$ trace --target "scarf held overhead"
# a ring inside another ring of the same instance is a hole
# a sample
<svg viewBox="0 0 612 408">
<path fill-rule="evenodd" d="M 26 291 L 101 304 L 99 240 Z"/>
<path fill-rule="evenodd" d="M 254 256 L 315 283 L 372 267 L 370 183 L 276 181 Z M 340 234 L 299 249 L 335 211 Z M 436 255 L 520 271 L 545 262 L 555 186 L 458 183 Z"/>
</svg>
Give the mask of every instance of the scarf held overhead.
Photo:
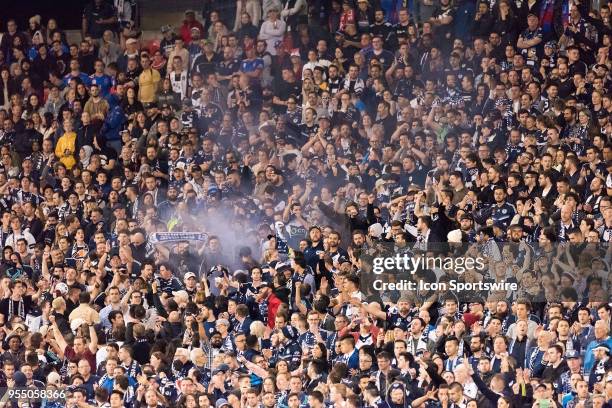
<svg viewBox="0 0 612 408">
<path fill-rule="evenodd" d="M 209 236 L 207 233 L 197 232 L 158 232 L 150 235 L 149 239 L 151 244 L 162 243 L 174 242 L 183 241 L 196 241 L 207 242 Z"/>
</svg>

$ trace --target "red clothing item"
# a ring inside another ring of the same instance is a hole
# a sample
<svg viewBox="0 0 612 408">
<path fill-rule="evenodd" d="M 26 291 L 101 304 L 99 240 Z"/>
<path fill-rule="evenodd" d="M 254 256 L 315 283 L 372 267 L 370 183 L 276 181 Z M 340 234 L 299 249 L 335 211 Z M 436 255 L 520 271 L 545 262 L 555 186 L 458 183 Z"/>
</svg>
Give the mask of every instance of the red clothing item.
<svg viewBox="0 0 612 408">
<path fill-rule="evenodd" d="M 338 332 L 338 334 L 337 338 L 340 339 L 346 335 L 349 334 L 353 336 L 356 343 L 359 339 L 360 333 L 359 331 L 351 332 L 350 330 L 350 326 L 346 326 L 346 327 Z M 373 324 L 370 328 L 370 333 L 372 336 L 374 346 L 375 344 L 376 346 L 378 335 L 380 331 L 380 330 L 377 326 Z"/>
<path fill-rule="evenodd" d="M 73 361 L 77 361 L 81 359 L 86 359 L 89 363 L 91 367 L 92 373 L 96 372 L 97 368 L 95 355 L 87 348 L 85 350 L 82 354 L 77 354 L 72 346 L 67 346 L 64 352 L 64 355 L 67 360 Z"/>
<path fill-rule="evenodd" d="M 340 31 L 344 31 L 345 30 L 347 25 L 350 24 L 355 24 L 355 14 L 354 10 L 350 9 L 352 10 L 345 11 L 341 14 L 340 19 L 339 29 Z"/>
<path fill-rule="evenodd" d="M 196 20 L 189 22 L 185 19 L 180 29 L 180 35 L 187 46 L 191 41 L 191 29 L 195 27 L 200 30 L 200 38 L 205 38 L 207 37 L 204 32 L 204 28 L 201 23 Z"/>
<path fill-rule="evenodd" d="M 275 318 L 279 307 L 282 302 L 281 301 L 281 300 L 272 293 L 269 296 L 266 301 L 268 302 L 268 328 L 269 326 L 272 330 L 273 329 L 275 325 Z"/>
</svg>

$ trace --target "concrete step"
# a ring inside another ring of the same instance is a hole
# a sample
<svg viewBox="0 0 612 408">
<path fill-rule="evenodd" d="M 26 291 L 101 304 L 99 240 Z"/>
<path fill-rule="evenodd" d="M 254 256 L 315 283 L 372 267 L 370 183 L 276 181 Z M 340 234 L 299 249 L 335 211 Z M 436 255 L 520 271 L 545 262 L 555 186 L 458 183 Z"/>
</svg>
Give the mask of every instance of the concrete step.
<svg viewBox="0 0 612 408">
<path fill-rule="evenodd" d="M 201 13 L 204 3 L 200 0 L 147 0 L 141 3 L 141 26 L 143 30 L 158 30 L 163 25 L 169 24 L 176 28 L 181 25 L 184 17 L 184 11 L 190 9 L 195 11 L 197 20 L 202 21 Z"/>
<path fill-rule="evenodd" d="M 162 36 L 160 30 L 161 26 L 170 24 L 177 32 L 182 24 L 185 10 L 190 9 L 196 11 L 196 17 L 199 21 L 203 22 L 202 14 L 203 0 L 140 0 L 140 19 L 142 32 L 142 43 L 146 44 L 154 40 L 161 40 Z M 80 30 L 66 30 L 68 43 L 78 43 L 81 39 Z M 226 0 L 230 2 L 236 0 Z"/>
</svg>

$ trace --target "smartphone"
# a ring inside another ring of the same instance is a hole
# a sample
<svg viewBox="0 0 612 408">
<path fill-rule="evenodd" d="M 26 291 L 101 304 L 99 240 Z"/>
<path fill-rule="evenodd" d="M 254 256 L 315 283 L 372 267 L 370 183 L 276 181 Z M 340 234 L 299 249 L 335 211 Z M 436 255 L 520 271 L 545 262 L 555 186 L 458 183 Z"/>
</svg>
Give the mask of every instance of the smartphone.
<svg viewBox="0 0 612 408">
<path fill-rule="evenodd" d="M 545 399 L 540 399 L 538 402 L 538 407 L 541 408 L 548 408 L 550 407 L 549 400 Z"/>
</svg>

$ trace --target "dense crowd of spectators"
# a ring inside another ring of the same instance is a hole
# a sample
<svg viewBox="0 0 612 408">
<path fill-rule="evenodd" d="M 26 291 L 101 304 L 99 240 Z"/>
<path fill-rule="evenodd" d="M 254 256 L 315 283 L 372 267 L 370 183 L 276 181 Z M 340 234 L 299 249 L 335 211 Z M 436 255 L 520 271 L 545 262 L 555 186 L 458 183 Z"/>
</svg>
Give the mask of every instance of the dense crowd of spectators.
<svg viewBox="0 0 612 408">
<path fill-rule="evenodd" d="M 12 407 L 342 408 L 612 407 L 610 240 L 612 236 L 612 152 L 611 39 L 610 4 L 600 0 L 270 0 L 204 1 L 203 11 L 186 10 L 183 23 L 163 25 L 155 41 L 146 40 L 136 24 L 134 2 L 94 0 L 84 8 L 80 43 L 50 19 L 33 16 L 25 28 L 5 16 L 0 46 L 0 388 L 62 390 L 61 398 L 11 399 Z M 371 287 L 375 259 L 399 254 L 415 258 L 482 257 L 485 268 L 422 267 L 407 276 L 412 282 L 514 282 L 517 291 L 477 290 L 461 294 L 431 290 L 377 291 Z"/>
</svg>

